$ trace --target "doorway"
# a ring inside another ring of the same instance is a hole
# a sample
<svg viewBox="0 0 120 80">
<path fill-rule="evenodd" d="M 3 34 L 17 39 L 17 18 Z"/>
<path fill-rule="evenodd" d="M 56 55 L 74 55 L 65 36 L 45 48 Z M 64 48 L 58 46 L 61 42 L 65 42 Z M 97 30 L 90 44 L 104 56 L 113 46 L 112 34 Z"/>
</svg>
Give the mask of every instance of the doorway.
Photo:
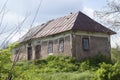
<svg viewBox="0 0 120 80">
<path fill-rule="evenodd" d="M 28 60 L 32 60 L 32 47 L 28 47 L 27 50 L 28 56 Z"/>
<path fill-rule="evenodd" d="M 40 58 L 41 46 L 42 45 L 37 45 L 35 48 L 35 59 L 39 59 Z"/>
</svg>

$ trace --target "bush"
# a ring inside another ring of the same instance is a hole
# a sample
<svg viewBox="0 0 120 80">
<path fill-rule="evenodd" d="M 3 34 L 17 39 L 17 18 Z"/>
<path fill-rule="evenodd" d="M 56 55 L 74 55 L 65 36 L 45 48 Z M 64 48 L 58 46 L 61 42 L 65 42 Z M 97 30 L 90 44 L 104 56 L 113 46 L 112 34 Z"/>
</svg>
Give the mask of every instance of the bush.
<svg viewBox="0 0 120 80">
<path fill-rule="evenodd" d="M 51 79 L 52 80 L 64 80 L 62 79 L 71 80 L 90 80 L 90 77 L 93 80 L 120 80 L 120 65 L 119 63 L 113 64 L 104 56 L 100 54 L 101 55 L 96 55 L 96 56 L 83 61 L 84 62 L 79 62 L 74 58 L 66 56 L 52 56 L 52 55 L 47 57 L 46 59 L 42 59 L 33 61 L 19 62 L 17 63 L 14 69 L 11 73 L 13 76 L 13 80 L 47 80 Z M 1 75 L 0 76 L 1 80 L 5 80 L 6 76 L 7 77 L 12 64 L 10 60 L 10 48 L 6 48 L 8 49 L 2 50 L 2 53 L 4 54 L 0 54 L 0 63 L 2 66 L 0 65 L 1 73 L 0 71 Z M 58 74 L 58 75 L 55 74 L 59 73 Z M 69 75 L 67 74 L 68 72 L 69 74 Z M 63 76 L 58 76 L 61 75 Z M 53 75 L 54 73 L 54 77 Z M 74 74 L 76 75 L 73 75 Z M 46 77 L 47 76 L 49 77 Z"/>
<path fill-rule="evenodd" d="M 50 61 L 64 61 L 70 63 L 75 63 L 76 61 L 76 59 L 72 57 L 66 56 L 56 56 L 50 55 L 45 59 L 49 62 Z"/>
<path fill-rule="evenodd" d="M 67 56 L 51 56 L 53 55 L 47 57 L 45 63 L 47 63 L 43 66 L 42 67 L 41 71 L 44 72 L 66 72 L 77 71 L 78 70 L 78 66 L 75 64 L 77 63 L 75 59 L 76 58 L 72 58 Z M 40 64 L 41 64 L 41 63 L 40 62 Z"/>
<path fill-rule="evenodd" d="M 112 67 L 112 72 L 110 76 L 109 75 L 110 80 L 120 80 L 120 63 L 115 63 Z"/>
<path fill-rule="evenodd" d="M 111 64 L 102 63 L 101 65 L 100 63 L 100 68 L 93 74 L 95 74 L 94 79 L 95 80 L 120 80 L 120 64 L 117 63 L 113 65 Z"/>
<path fill-rule="evenodd" d="M 88 59 L 89 60 L 89 64 L 92 66 L 98 67 L 99 65 L 99 63 L 104 63 L 102 62 L 106 63 L 110 63 L 111 64 L 112 63 L 110 58 L 104 55 L 100 54 L 97 55 L 93 57 Z"/>
<path fill-rule="evenodd" d="M 120 64 L 120 50 L 117 48 L 112 48 L 111 53 L 111 57 L 113 62 L 116 63 L 114 62 L 119 62 Z"/>
<path fill-rule="evenodd" d="M 45 65 L 48 63 L 47 60 L 43 59 L 38 59 L 40 60 L 36 60 L 34 64 L 37 65 L 42 65 L 40 66 Z"/>
<path fill-rule="evenodd" d="M 12 53 L 11 54 L 11 50 L 15 47 L 18 46 L 18 43 L 14 43 L 10 45 L 5 49 L 1 49 L 0 52 L 0 78 L 1 80 L 5 80 L 5 79 L 10 71 L 10 69 L 12 65 L 12 63 L 10 57 Z"/>
<path fill-rule="evenodd" d="M 85 61 L 81 63 L 80 62 L 80 66 L 79 71 L 83 72 L 87 70 L 91 70 L 90 69 L 89 61 Z"/>
<path fill-rule="evenodd" d="M 11 63 L 10 56 L 10 49 L 6 48 L 8 49 L 0 50 L 0 75 L 1 73 L 0 78 L 4 80 L 7 76 L 7 75 L 9 72 L 11 66 L 10 63 Z M 9 66 L 8 67 L 8 65 L 9 65 Z"/>
</svg>

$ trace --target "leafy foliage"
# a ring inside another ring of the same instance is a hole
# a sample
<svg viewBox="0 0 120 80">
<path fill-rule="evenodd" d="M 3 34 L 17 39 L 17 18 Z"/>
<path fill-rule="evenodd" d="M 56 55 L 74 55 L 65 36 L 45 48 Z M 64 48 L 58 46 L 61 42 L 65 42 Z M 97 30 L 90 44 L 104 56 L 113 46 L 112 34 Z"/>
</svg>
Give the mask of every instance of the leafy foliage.
<svg viewBox="0 0 120 80">
<path fill-rule="evenodd" d="M 109 64 L 101 63 L 100 66 L 101 67 L 97 70 L 96 70 L 94 78 L 94 80 L 120 80 L 120 64 L 117 63 L 113 65 L 111 64 Z"/>
<path fill-rule="evenodd" d="M 0 50 L 0 74 L 1 72 L 0 78 L 4 80 L 7 76 L 8 72 L 9 73 L 11 65 L 12 65 L 12 63 L 10 59 L 11 52 L 12 48 L 13 48 L 19 45 L 17 44 L 19 43 L 15 43 L 10 45 L 9 44 L 8 48 Z"/>
<path fill-rule="evenodd" d="M 43 59 L 36 60 L 34 61 L 18 62 L 15 67 L 11 73 L 13 77 L 12 76 L 12 80 L 120 80 L 120 65 L 119 63 L 111 64 L 111 61 L 109 59 L 102 55 L 95 55 L 97 56 L 88 59 L 81 62 L 79 62 L 74 58 L 66 56 L 48 56 L 47 58 Z M 10 59 L 11 49 L 15 46 L 11 45 L 13 46 L 9 46 L 7 49 L 1 50 L 0 57 L 0 74 L 1 72 L 0 78 L 1 80 L 5 80 L 8 75 L 9 72 L 11 67 L 12 63 Z"/>
<path fill-rule="evenodd" d="M 111 57 L 112 55 L 112 61 L 115 62 L 119 62 L 120 64 L 120 49 L 119 51 L 120 48 L 118 47 L 114 48 L 112 48 L 111 53 L 112 51 Z"/>
</svg>

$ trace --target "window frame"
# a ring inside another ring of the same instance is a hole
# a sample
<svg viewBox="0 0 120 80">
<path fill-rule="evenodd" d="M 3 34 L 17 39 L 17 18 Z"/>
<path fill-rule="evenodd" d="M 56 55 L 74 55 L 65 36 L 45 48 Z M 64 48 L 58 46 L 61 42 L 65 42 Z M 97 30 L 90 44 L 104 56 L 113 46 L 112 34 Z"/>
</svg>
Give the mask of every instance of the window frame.
<svg viewBox="0 0 120 80">
<path fill-rule="evenodd" d="M 59 44 L 58 51 L 60 52 L 64 52 L 64 39 L 59 39 Z"/>
<path fill-rule="evenodd" d="M 86 51 L 90 50 L 90 48 L 89 37 L 86 37 L 82 38 L 82 47 L 84 51 Z M 86 41 L 87 41 L 87 42 L 86 43 Z"/>
<path fill-rule="evenodd" d="M 48 53 L 53 53 L 53 41 L 49 41 L 48 44 Z"/>
<path fill-rule="evenodd" d="M 15 49 L 15 54 L 18 54 L 19 53 L 19 49 Z"/>
</svg>

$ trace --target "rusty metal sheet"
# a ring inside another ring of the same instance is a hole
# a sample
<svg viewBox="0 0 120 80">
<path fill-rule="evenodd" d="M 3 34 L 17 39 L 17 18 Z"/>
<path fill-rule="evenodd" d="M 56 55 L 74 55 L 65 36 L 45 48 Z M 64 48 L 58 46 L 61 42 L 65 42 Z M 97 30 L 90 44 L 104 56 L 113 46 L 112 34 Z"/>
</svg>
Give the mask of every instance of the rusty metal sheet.
<svg viewBox="0 0 120 80">
<path fill-rule="evenodd" d="M 56 19 L 51 20 L 44 24 L 43 24 L 40 26 L 35 27 L 29 30 L 30 31 L 21 38 L 21 42 L 24 41 L 31 39 L 42 37 L 56 34 L 64 32 L 64 31 L 73 30 L 85 31 L 92 32 L 99 32 L 108 34 L 112 35 L 110 34 L 115 34 L 115 32 L 109 29 L 98 23 L 84 14 L 80 12 L 76 12 L 78 13 L 71 14 L 67 16 L 58 18 Z"/>
</svg>

